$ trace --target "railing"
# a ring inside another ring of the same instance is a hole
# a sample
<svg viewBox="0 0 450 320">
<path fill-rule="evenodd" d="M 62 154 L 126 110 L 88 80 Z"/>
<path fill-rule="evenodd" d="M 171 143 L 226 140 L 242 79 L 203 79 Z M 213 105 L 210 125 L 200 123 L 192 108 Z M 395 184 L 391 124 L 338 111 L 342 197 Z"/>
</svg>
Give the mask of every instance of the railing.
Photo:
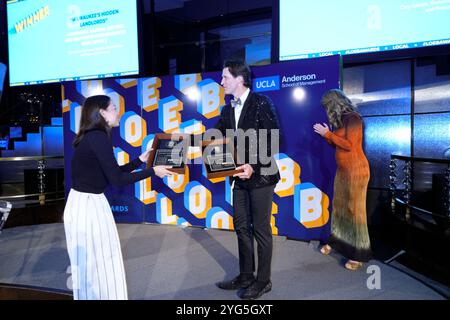
<svg viewBox="0 0 450 320">
<path fill-rule="evenodd" d="M 394 215 L 409 224 L 417 226 L 421 223 L 427 225 L 434 225 L 447 233 L 450 225 L 450 159 L 440 159 L 413 157 L 398 155 L 391 155 L 390 170 L 390 176 L 391 210 Z"/>
<path fill-rule="evenodd" d="M 0 158 L 0 166 L 3 167 L 9 163 L 26 162 L 35 161 L 34 165 L 26 169 L 37 169 L 37 188 L 37 192 L 29 193 L 25 193 L 26 186 L 24 181 L 24 194 L 4 195 L 0 195 L 0 200 L 7 200 L 13 202 L 21 199 L 28 204 L 35 204 L 44 205 L 46 202 L 59 201 L 64 199 L 64 188 L 53 190 L 55 191 L 49 191 L 45 183 L 46 171 L 48 162 L 52 160 L 61 160 L 65 158 L 62 156 L 26 156 L 22 157 L 8 157 Z M 63 164 L 62 166 L 52 167 L 52 169 L 63 169 Z M 0 181 L 0 184 L 6 185 L 5 181 Z M 17 182 L 7 184 L 13 184 Z"/>
</svg>

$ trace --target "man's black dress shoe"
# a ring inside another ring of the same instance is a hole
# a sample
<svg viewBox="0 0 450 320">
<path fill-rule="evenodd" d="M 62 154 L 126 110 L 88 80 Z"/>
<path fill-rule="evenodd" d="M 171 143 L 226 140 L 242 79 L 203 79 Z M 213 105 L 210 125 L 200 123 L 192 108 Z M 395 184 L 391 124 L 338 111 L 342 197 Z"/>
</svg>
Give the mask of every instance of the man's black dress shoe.
<svg viewBox="0 0 450 320">
<path fill-rule="evenodd" d="M 250 285 L 255 281 L 255 279 L 253 275 L 246 275 L 240 274 L 240 275 L 231 280 L 219 282 L 216 285 L 220 288 L 226 290 L 235 290 L 239 289 L 246 288 Z"/>
<path fill-rule="evenodd" d="M 244 290 L 242 290 L 239 294 L 240 298 L 243 299 L 250 299 L 250 300 L 259 298 L 260 297 L 265 293 L 271 291 L 272 285 L 271 281 L 269 280 L 270 281 L 266 282 L 255 281 L 249 286 Z"/>
</svg>

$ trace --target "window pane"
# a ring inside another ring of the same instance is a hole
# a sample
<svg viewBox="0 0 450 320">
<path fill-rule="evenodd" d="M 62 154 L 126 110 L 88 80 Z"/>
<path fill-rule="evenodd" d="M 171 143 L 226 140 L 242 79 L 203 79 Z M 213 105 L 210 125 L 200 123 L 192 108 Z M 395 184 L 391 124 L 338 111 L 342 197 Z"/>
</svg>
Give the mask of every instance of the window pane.
<svg viewBox="0 0 450 320">
<path fill-rule="evenodd" d="M 450 76 L 448 73 L 444 75 L 438 75 L 440 66 L 440 64 L 435 61 L 425 65 L 423 61 L 419 67 L 416 63 L 415 70 L 415 113 L 435 112 L 444 111 L 450 111 Z"/>
<path fill-rule="evenodd" d="M 399 62 L 379 63 L 375 64 L 345 68 L 343 72 L 343 86 L 346 93 L 358 107 L 362 115 L 406 114 L 410 112 L 411 87 L 410 84 L 411 79 L 410 70 L 410 61 L 401 61 Z"/>
<path fill-rule="evenodd" d="M 371 178 L 369 183 L 369 187 L 378 188 L 389 188 L 389 167 L 391 154 L 410 155 L 410 116 L 381 116 L 379 117 L 372 117 L 364 118 L 365 127 L 364 136 L 364 149 L 370 165 L 371 174 Z"/>
<path fill-rule="evenodd" d="M 439 114 L 425 114 L 415 115 L 414 126 L 414 155 L 417 157 L 443 158 L 450 157 L 450 113 L 441 113 Z"/>
</svg>

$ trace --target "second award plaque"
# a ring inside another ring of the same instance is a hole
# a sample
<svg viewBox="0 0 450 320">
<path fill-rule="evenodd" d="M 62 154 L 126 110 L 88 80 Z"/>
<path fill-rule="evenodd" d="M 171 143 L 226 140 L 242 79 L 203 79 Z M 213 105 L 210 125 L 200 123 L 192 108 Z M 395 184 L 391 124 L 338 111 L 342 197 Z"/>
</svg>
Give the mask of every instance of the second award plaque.
<svg viewBox="0 0 450 320">
<path fill-rule="evenodd" d="M 172 166 L 171 171 L 180 174 L 184 174 L 186 169 L 186 160 L 188 144 L 188 136 L 181 134 L 172 134 L 156 133 L 153 141 L 152 150 L 148 158 L 147 167 L 152 167 L 162 165 Z"/>
<path fill-rule="evenodd" d="M 229 139 L 215 139 L 217 140 L 202 141 L 201 146 L 202 147 L 203 163 L 204 163 L 208 179 L 214 178 L 218 178 L 222 177 L 231 176 L 237 173 L 242 172 L 241 170 L 236 170 L 237 166 L 234 147 L 233 149 L 231 145 Z"/>
</svg>

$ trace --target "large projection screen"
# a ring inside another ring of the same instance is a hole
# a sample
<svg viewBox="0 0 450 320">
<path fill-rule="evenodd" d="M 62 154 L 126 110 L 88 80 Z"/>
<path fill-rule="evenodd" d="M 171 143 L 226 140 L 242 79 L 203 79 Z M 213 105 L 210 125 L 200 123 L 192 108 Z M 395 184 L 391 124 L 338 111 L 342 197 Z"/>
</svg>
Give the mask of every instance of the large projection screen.
<svg viewBox="0 0 450 320">
<path fill-rule="evenodd" d="M 9 58 L 9 77 L 11 86 L 86 79 L 125 76 L 139 73 L 137 10 L 137 0 L 20 0 L 22 1 L 7 1 L 7 14 Z"/>
<path fill-rule="evenodd" d="M 6 65 L 0 62 L 0 101 L 1 103 L 1 99 L 4 85 L 4 81 L 6 73 Z"/>
<path fill-rule="evenodd" d="M 430 1 L 414 0 L 344 0 L 340 1 L 330 0 L 279 0 L 279 60 L 302 59 L 336 54 L 349 55 L 392 51 L 397 50 L 446 45 L 450 45 L 450 0 L 434 0 Z"/>
</svg>

